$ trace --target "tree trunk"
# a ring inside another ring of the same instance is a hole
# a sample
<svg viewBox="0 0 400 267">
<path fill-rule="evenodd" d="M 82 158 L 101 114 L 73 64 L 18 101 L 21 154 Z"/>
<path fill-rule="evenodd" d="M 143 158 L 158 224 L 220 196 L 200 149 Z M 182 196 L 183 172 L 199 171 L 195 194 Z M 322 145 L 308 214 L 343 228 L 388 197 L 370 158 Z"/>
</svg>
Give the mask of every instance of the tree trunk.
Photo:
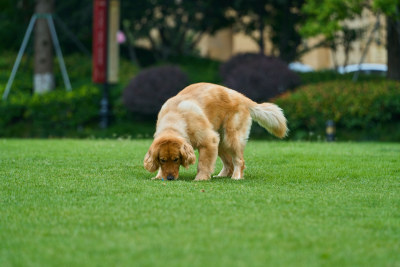
<svg viewBox="0 0 400 267">
<path fill-rule="evenodd" d="M 53 46 L 48 23 L 46 18 L 38 18 L 35 25 L 34 46 L 34 93 L 43 93 L 52 90 L 55 86 L 53 70 Z M 36 0 L 35 13 L 37 14 L 54 13 L 54 0 Z"/>
<path fill-rule="evenodd" d="M 387 22 L 387 53 L 388 57 L 387 62 L 388 68 L 387 77 L 390 79 L 399 80 L 400 82 L 400 35 L 396 28 L 397 24 L 395 20 L 388 17 Z"/>
<path fill-rule="evenodd" d="M 277 33 L 278 39 L 277 43 L 279 51 L 279 58 L 286 62 L 286 63 L 290 63 L 295 57 L 295 50 L 293 51 L 290 46 L 289 42 L 294 40 L 294 31 L 290 28 L 295 27 L 292 25 L 293 21 L 292 15 L 290 12 L 290 3 L 286 3 L 280 7 L 282 14 L 280 19 L 279 31 L 275 33 Z"/>
<path fill-rule="evenodd" d="M 259 19 L 258 23 L 259 29 L 259 36 L 260 34 L 258 41 L 258 45 L 260 50 L 260 54 L 264 55 L 265 53 L 264 35 L 265 26 L 264 23 L 262 15 L 259 15 Z"/>
</svg>

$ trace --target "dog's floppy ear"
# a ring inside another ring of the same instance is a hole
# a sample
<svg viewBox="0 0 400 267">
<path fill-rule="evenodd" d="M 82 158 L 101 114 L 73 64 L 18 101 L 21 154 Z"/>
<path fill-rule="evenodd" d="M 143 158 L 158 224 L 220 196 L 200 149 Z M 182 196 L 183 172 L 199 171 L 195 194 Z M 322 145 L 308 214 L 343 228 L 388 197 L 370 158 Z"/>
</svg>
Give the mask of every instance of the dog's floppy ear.
<svg viewBox="0 0 400 267">
<path fill-rule="evenodd" d="M 157 146 L 153 143 L 150 147 L 148 151 L 145 156 L 144 161 L 144 168 L 150 172 L 154 172 L 159 169 L 158 154 L 158 146 Z"/>
<path fill-rule="evenodd" d="M 186 142 L 184 142 L 181 147 L 180 149 L 181 159 L 181 165 L 188 169 L 189 165 L 194 164 L 196 160 L 196 155 L 195 157 L 194 151 L 192 146 Z"/>
</svg>

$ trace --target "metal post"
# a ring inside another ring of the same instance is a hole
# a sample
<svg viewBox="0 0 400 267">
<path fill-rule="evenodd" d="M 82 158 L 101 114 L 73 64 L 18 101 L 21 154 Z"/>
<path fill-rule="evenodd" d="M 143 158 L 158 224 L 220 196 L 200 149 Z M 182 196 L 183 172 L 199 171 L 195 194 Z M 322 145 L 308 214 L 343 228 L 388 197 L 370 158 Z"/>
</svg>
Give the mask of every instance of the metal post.
<svg viewBox="0 0 400 267">
<path fill-rule="evenodd" d="M 2 97 L 3 101 L 7 99 L 17 71 L 21 61 L 22 57 L 27 45 L 35 23 L 38 17 L 43 17 L 47 19 L 51 35 L 55 48 L 63 78 L 66 89 L 68 92 L 72 89 L 68 75 L 65 65 L 60 46 L 53 21 L 52 14 L 34 14 L 30 21 L 22 43 L 15 62 L 9 79 Z"/>
<path fill-rule="evenodd" d="M 106 37 L 105 39 L 106 41 L 106 49 L 105 58 L 106 74 L 105 80 L 103 84 L 103 95 L 100 104 L 100 128 L 105 129 L 108 127 L 109 123 L 109 109 L 109 94 L 108 73 L 108 46 L 109 24 L 109 4 L 110 0 L 106 0 L 106 20 L 107 24 L 105 33 Z"/>
<path fill-rule="evenodd" d="M 17 56 L 17 58 L 15 62 L 9 79 L 7 83 L 6 88 L 3 94 L 2 99 L 5 100 L 7 99 L 13 82 L 20 63 L 24 52 L 26 48 L 30 36 L 37 18 L 37 14 L 33 15 L 30 21 L 26 32 L 21 46 Z"/>
<path fill-rule="evenodd" d="M 61 50 L 56 32 L 54 25 L 53 19 L 51 14 L 46 14 L 46 16 L 48 23 L 50 31 L 55 48 L 58 59 L 65 86 L 66 86 L 66 90 L 69 91 L 72 89 L 63 58 Z"/>
<path fill-rule="evenodd" d="M 336 130 L 335 128 L 335 124 L 333 120 L 328 120 L 326 123 L 326 140 L 329 142 L 335 141 L 335 134 Z"/>
<path fill-rule="evenodd" d="M 109 113 L 109 84 L 106 82 L 104 82 L 103 85 L 103 89 L 102 98 L 100 104 L 100 127 L 101 129 L 105 129 L 108 127 L 109 123 L 110 114 Z"/>
</svg>

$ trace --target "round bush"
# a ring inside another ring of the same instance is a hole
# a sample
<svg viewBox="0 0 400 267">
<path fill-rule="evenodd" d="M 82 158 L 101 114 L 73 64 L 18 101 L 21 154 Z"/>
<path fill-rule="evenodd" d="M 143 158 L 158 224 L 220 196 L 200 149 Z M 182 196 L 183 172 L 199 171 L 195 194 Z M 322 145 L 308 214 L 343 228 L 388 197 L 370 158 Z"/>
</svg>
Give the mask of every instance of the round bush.
<svg viewBox="0 0 400 267">
<path fill-rule="evenodd" d="M 157 114 L 164 102 L 171 97 L 175 95 L 186 86 L 188 85 L 188 76 L 176 66 L 163 66 L 161 67 L 155 67 L 142 71 L 134 78 L 130 82 L 123 92 L 123 103 L 130 111 L 146 115 L 153 115 Z"/>
<path fill-rule="evenodd" d="M 261 54 L 255 54 L 248 53 L 235 56 L 225 63 L 221 65 L 220 72 L 224 85 L 243 93 L 254 101 L 263 102 L 299 85 L 300 84 L 300 80 L 299 76 L 288 68 L 287 64 L 278 58 L 266 56 Z"/>
</svg>

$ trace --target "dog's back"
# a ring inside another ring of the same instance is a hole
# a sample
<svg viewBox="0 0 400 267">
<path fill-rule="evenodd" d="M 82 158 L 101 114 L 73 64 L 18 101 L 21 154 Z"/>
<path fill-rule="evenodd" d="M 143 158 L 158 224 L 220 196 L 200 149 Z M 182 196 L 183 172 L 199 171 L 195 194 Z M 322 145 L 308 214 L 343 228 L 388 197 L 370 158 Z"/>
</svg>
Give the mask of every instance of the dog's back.
<svg viewBox="0 0 400 267">
<path fill-rule="evenodd" d="M 271 133 L 281 138 L 285 136 L 287 131 L 286 120 L 280 108 L 273 104 L 269 103 L 258 104 L 237 91 L 218 85 L 207 83 L 196 83 L 185 88 L 177 95 L 166 102 L 159 113 L 159 120 L 169 112 L 175 112 L 182 115 L 190 122 L 197 119 L 205 117 L 212 126 L 214 131 L 219 131 L 222 129 L 233 129 L 240 130 L 240 125 L 246 125 L 251 124 L 250 117 Z"/>
</svg>

